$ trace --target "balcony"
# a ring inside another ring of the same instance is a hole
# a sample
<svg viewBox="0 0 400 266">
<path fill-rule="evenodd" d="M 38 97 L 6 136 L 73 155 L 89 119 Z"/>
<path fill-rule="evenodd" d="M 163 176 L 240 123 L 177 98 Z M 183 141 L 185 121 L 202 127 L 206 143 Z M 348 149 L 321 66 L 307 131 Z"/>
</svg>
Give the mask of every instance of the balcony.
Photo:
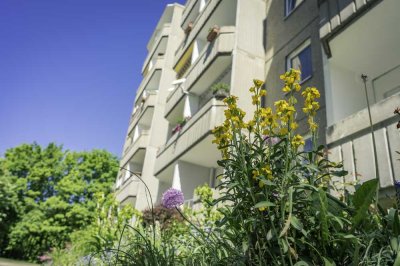
<svg viewBox="0 0 400 266">
<path fill-rule="evenodd" d="M 366 108 L 367 106 L 365 98 L 364 85 L 361 79 L 361 74 L 368 74 L 367 88 L 371 105 L 377 103 L 390 96 L 400 92 L 400 54 L 398 50 L 400 46 L 400 29 L 398 26 L 398 10 L 400 10 L 400 1 L 382 1 L 375 6 L 332 38 L 329 43 L 331 53 L 330 57 L 324 57 L 324 67 L 326 102 L 328 126 L 336 123 Z"/>
<path fill-rule="evenodd" d="M 223 111 L 225 107 L 224 103 L 213 98 L 196 113 L 185 125 L 182 129 L 171 137 L 163 147 L 161 147 L 157 155 L 155 170 L 156 175 L 161 179 L 165 176 L 170 176 L 173 170 L 173 163 L 179 159 L 184 161 L 190 163 L 207 167 L 217 167 L 216 163 L 220 156 L 219 152 L 214 144 L 211 143 L 212 137 L 210 134 L 211 130 L 216 126 L 222 124 L 224 118 Z"/>
<path fill-rule="evenodd" d="M 170 24 L 164 24 L 161 30 L 155 38 L 154 44 L 152 48 L 149 52 L 148 55 L 145 60 L 142 69 L 142 74 L 145 78 L 147 75 L 151 70 L 155 64 L 156 57 L 161 55 L 161 57 L 165 53 L 168 40 L 168 37 L 171 31 L 171 27 Z"/>
<path fill-rule="evenodd" d="M 196 7 L 200 1 L 201 0 L 187 0 L 185 4 L 185 9 L 183 10 L 182 17 L 182 26 L 186 24 L 189 21 L 189 15 L 191 15 L 190 18 L 191 17 L 190 21 L 194 21 L 197 17 L 199 14 L 199 8 L 196 8 Z M 183 28 L 185 28 L 184 26 Z"/>
<path fill-rule="evenodd" d="M 187 71 L 184 77 L 185 81 L 181 84 L 177 85 L 167 98 L 165 113 L 166 118 L 171 121 L 183 113 L 183 106 L 186 93 L 187 92 L 194 96 L 201 96 L 211 87 L 212 83 L 222 75 L 231 64 L 232 60 L 231 55 L 234 47 L 235 31 L 235 27 L 231 26 L 222 27 L 218 36 L 215 41 L 206 45 L 196 60 Z"/>
<path fill-rule="evenodd" d="M 146 92 L 143 98 L 142 96 L 142 101 L 135 107 L 132 115 L 130 121 L 128 129 L 128 133 L 130 133 L 136 125 L 140 125 L 145 128 L 150 128 L 154 112 L 154 109 L 157 101 L 157 97 L 158 91 L 146 91 Z"/>
<path fill-rule="evenodd" d="M 382 1 L 380 0 L 319 0 L 318 3 L 320 11 L 320 37 L 324 38 L 328 37 L 343 28 L 352 21 L 366 12 L 373 6 Z"/>
<path fill-rule="evenodd" d="M 138 100 L 139 102 L 143 96 L 144 91 L 154 91 L 158 90 L 161 77 L 162 69 L 164 65 L 164 56 L 157 56 L 154 61 L 154 64 L 150 71 L 144 78 L 138 88 L 136 95 L 135 103 L 138 104 Z"/>
<path fill-rule="evenodd" d="M 216 25 L 221 27 L 226 26 L 236 26 L 236 9 L 237 1 L 235 0 L 226 1 L 218 0 L 209 0 L 205 5 L 203 10 L 197 17 L 193 23 L 193 28 L 185 39 L 181 44 L 177 50 L 175 54 L 175 59 L 174 68 L 176 68 L 178 64 L 185 56 L 190 49 L 196 44 L 195 51 L 201 51 L 206 42 L 209 29 Z"/>
<path fill-rule="evenodd" d="M 147 148 L 149 140 L 149 135 L 148 131 L 142 131 L 139 136 L 134 139 L 135 138 L 130 138 L 126 144 L 126 147 L 123 158 L 120 162 L 120 166 L 126 168 L 126 167 L 128 163 L 132 163 L 143 164 L 145 152 L 146 147 Z M 139 171 L 136 168 L 135 171 L 142 172 L 140 168 Z"/>
<path fill-rule="evenodd" d="M 393 187 L 395 179 L 400 179 L 400 166 L 399 155 L 395 152 L 400 149 L 400 137 L 398 129 L 396 128 L 397 120 L 393 112 L 394 108 L 399 105 L 400 99 L 400 92 L 379 102 L 371 107 L 371 114 L 374 126 L 374 133 L 376 141 L 377 157 L 378 166 L 375 163 L 372 138 L 371 134 L 367 109 L 364 109 L 346 118 L 327 128 L 327 142 L 330 152 L 329 156 L 332 161 L 338 162 L 343 161 L 344 169 L 349 172 L 342 182 L 358 181 L 363 182 L 370 179 L 376 178 L 376 166 L 378 168 L 380 179 L 380 187 L 385 191 L 382 195 L 386 194 Z"/>
<path fill-rule="evenodd" d="M 159 35 L 160 37 L 160 32 L 162 32 L 164 25 L 168 25 L 172 22 L 173 16 L 175 9 L 179 9 L 183 8 L 181 5 L 177 4 L 168 4 L 159 20 L 155 29 L 147 45 L 147 50 L 150 51 L 154 48 L 154 46 L 157 42 Z"/>
<path fill-rule="evenodd" d="M 125 183 L 120 187 L 119 188 L 116 193 L 116 199 L 122 206 L 128 204 L 134 207 L 136 202 L 136 198 L 138 193 L 139 181 L 134 179 L 131 179 Z"/>
</svg>

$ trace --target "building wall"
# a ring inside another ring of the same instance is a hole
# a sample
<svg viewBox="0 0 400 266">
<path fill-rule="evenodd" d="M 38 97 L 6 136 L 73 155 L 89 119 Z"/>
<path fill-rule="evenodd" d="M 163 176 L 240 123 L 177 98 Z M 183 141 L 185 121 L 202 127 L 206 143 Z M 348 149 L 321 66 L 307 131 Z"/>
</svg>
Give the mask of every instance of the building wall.
<svg viewBox="0 0 400 266">
<path fill-rule="evenodd" d="M 319 34 L 319 11 L 317 1 L 305 0 L 287 16 L 285 16 L 285 1 L 272 1 L 267 1 L 267 14 L 265 22 L 265 36 L 266 58 L 265 66 L 266 72 L 266 87 L 268 94 L 266 97 L 266 102 L 267 106 L 273 106 L 274 102 L 284 97 L 284 92 L 282 92 L 283 83 L 278 77 L 287 71 L 286 64 L 288 55 L 310 38 L 311 42 L 312 72 L 312 77 L 301 84 L 303 88 L 310 86 L 317 87 L 321 94 L 320 103 L 321 107 L 317 116 L 317 120 L 320 124 L 319 128 L 320 142 L 325 143 L 324 132 L 326 124 L 325 94 L 324 85 L 322 61 L 322 49 Z M 305 116 L 300 111 L 298 119 L 301 125 L 306 125 L 304 120 Z M 304 134 L 308 131 L 306 127 L 299 128 L 300 133 Z M 302 107 L 302 100 L 300 96 L 297 111 Z"/>
<path fill-rule="evenodd" d="M 334 37 L 349 28 L 349 24 L 354 22 L 383 1 L 375 0 L 303 0 L 289 15 L 285 15 L 285 0 L 280 0 L 225 0 L 209 0 L 200 12 L 189 13 L 188 9 L 178 5 L 175 6 L 165 54 L 158 94 L 143 166 L 142 177 L 150 189 L 153 203 L 159 203 L 164 190 L 172 186 L 182 189 L 187 199 L 192 197 L 194 188 L 204 183 L 215 184 L 219 181 L 210 182 L 210 178 L 222 173 L 222 169 L 217 167 L 216 162 L 220 152 L 211 144 L 211 126 L 222 119 L 223 106 L 213 107 L 207 116 L 203 115 L 204 108 L 214 102 L 209 100 L 210 94 L 207 90 L 215 82 L 223 80 L 231 85 L 231 93 L 240 98 L 239 105 L 251 117 L 253 109 L 248 90 L 252 85 L 253 78 L 266 80 L 267 93 L 265 104 L 272 107 L 274 102 L 285 97 L 282 91 L 283 83 L 278 77 L 287 71 L 287 57 L 305 42 L 310 41 L 312 70 L 311 76 L 301 84 L 303 88 L 316 86 L 321 93 L 320 106 L 317 116 L 319 124 L 319 142 L 328 146 L 330 160 L 343 161 L 344 169 L 350 172 L 345 178 L 334 180 L 342 183 L 346 181 L 364 181 L 375 177 L 377 166 L 381 185 L 386 191 L 393 186 L 393 180 L 400 175 L 400 166 L 395 151 L 400 149 L 400 137 L 394 126 L 396 121 L 393 115 L 386 116 L 379 112 L 388 112 L 399 98 L 398 93 L 382 101 L 380 94 L 374 100 L 378 103 L 373 109 L 377 147 L 378 163 L 376 167 L 372 141 L 372 136 L 368 129 L 367 113 L 359 96 L 362 89 L 359 83 L 354 83 L 354 74 L 349 69 L 345 69 L 335 55 L 343 51 L 342 47 L 332 55 L 329 44 L 334 42 Z M 178 89 L 171 93 L 172 83 L 178 79 L 175 67 L 191 52 L 191 65 L 181 78 L 186 78 L 182 86 L 186 91 Z M 184 114 L 185 106 L 190 108 L 191 117 L 180 133 L 171 137 L 170 131 L 175 118 Z M 394 72 L 377 82 L 376 86 L 391 88 L 398 83 L 396 68 Z M 138 186 L 136 208 L 141 209 L 147 208 L 146 191 L 143 185 Z M 301 111 L 303 101 L 300 96 L 298 105 L 300 128 L 299 133 L 306 136 L 308 130 L 304 115 Z M 209 28 L 218 23 L 221 31 L 215 42 L 206 42 L 205 37 Z M 183 31 L 192 19 L 193 29 L 186 36 Z M 201 6 L 195 0 L 190 0 L 186 4 L 197 9 Z M 334 123 L 329 123 L 331 117 L 341 117 Z M 182 12 L 189 15 L 187 20 L 182 21 Z M 362 63 L 371 65 L 375 62 L 371 59 Z M 393 5 L 398 0 L 385 0 Z M 224 11 L 236 11 L 224 16 Z M 332 99 L 336 99 L 334 104 L 330 104 Z"/>
</svg>

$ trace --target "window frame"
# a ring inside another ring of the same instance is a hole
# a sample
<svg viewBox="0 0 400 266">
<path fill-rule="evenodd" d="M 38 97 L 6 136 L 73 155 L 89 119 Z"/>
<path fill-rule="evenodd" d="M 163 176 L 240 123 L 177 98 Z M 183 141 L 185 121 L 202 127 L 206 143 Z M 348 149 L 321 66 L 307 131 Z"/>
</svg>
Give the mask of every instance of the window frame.
<svg viewBox="0 0 400 266">
<path fill-rule="evenodd" d="M 306 49 L 309 48 L 310 50 L 310 55 L 311 71 L 310 75 L 306 77 L 299 82 L 299 84 L 302 84 L 313 77 L 313 71 L 312 52 L 311 39 L 309 38 L 306 40 L 298 46 L 291 52 L 286 56 L 286 71 L 287 71 L 292 68 L 292 60 L 302 52 Z"/>
<path fill-rule="evenodd" d="M 289 11 L 288 8 L 289 1 L 292 1 L 290 0 L 285 0 L 284 5 L 284 17 L 286 18 L 290 16 L 304 1 L 305 3 L 305 0 L 298 0 L 301 1 L 299 4 Z"/>
</svg>

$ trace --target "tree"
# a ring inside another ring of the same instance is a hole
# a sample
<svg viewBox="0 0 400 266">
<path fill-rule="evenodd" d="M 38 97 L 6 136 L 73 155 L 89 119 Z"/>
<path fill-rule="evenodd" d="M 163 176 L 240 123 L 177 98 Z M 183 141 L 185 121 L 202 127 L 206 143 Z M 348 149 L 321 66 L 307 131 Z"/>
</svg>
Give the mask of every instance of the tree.
<svg viewBox="0 0 400 266">
<path fill-rule="evenodd" d="M 118 160 L 108 152 L 101 150 L 94 150 L 90 152 L 77 152 L 63 151 L 62 147 L 51 142 L 45 149 L 35 143 L 30 145 L 24 144 L 6 151 L 4 158 L 0 160 L 0 179 L 5 185 L 0 187 L 0 199 L 7 197 L 6 204 L 0 206 L 0 252 L 6 250 L 8 256 L 26 259 L 35 260 L 40 255 L 55 247 L 60 248 L 64 247 L 72 232 L 85 228 L 95 216 L 96 204 L 94 194 L 100 192 L 106 195 L 110 193 L 118 170 Z"/>
</svg>

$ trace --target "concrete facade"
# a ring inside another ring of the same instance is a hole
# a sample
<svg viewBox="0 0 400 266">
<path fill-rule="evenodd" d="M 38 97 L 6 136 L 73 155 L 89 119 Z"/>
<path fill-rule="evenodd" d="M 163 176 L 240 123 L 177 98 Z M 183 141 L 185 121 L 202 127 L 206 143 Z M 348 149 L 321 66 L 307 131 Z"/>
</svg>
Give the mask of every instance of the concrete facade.
<svg viewBox="0 0 400 266">
<path fill-rule="evenodd" d="M 214 84 L 225 83 L 229 85 L 231 93 L 240 98 L 240 106 L 248 114 L 253 112 L 248 90 L 254 78 L 265 80 L 268 94 L 264 102 L 271 107 L 276 100 L 284 97 L 279 76 L 295 64 L 304 67 L 304 73 L 309 72 L 302 82 L 302 87 L 315 86 L 321 91 L 320 108 L 318 115 L 320 143 L 327 145 L 330 158 L 335 161 L 343 161 L 344 167 L 350 174 L 339 182 L 362 181 L 374 178 L 377 168 L 384 196 L 393 194 L 393 180 L 400 177 L 400 165 L 395 151 L 400 149 L 400 137 L 395 125 L 394 110 L 400 99 L 400 54 L 396 50 L 400 45 L 400 31 L 396 23 L 399 17 L 400 1 L 394 0 L 229 0 L 188 0 L 185 6 L 173 4 L 167 6 L 147 47 L 149 52 L 142 69 L 143 81 L 138 88 L 120 166 L 123 168 L 118 175 L 116 186 L 117 199 L 124 204 L 132 204 L 139 209 L 148 208 L 149 196 L 145 187 L 137 177 L 132 177 L 126 169 L 135 172 L 148 186 L 153 203 L 158 204 L 164 191 L 170 187 L 181 188 L 189 205 L 192 201 L 194 188 L 205 183 L 213 187 L 217 184 L 216 178 L 223 170 L 216 165 L 220 155 L 212 141 L 211 130 L 223 121 L 223 103 L 213 97 L 210 89 Z M 363 85 L 360 77 L 362 73 L 368 74 L 367 90 L 370 96 L 374 132 L 377 140 L 377 161 L 374 154 Z M 306 135 L 306 128 L 299 128 L 300 133 Z M 215 36 L 210 35 L 215 25 Z M 298 120 L 303 120 L 305 116 L 299 115 Z M 377 30 L 372 35 L 370 28 Z"/>
</svg>

